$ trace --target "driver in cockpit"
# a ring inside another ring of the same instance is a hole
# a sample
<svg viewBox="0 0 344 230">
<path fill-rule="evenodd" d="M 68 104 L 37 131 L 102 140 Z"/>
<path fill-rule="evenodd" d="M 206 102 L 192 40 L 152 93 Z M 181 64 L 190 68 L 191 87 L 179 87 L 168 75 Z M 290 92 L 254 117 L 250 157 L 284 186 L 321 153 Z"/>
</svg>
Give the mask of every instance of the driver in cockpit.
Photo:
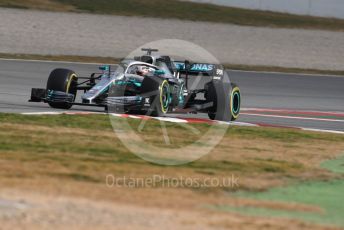
<svg viewBox="0 0 344 230">
<path fill-rule="evenodd" d="M 138 66 L 136 72 L 136 74 L 141 76 L 145 76 L 149 75 L 149 74 L 154 72 L 154 69 L 147 66 Z"/>
</svg>

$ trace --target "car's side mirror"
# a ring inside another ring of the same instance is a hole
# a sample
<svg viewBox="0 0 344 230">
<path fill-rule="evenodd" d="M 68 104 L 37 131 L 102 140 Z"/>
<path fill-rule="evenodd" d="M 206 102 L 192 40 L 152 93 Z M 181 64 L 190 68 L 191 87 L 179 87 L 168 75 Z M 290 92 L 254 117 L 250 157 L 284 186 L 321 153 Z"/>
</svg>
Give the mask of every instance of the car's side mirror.
<svg viewBox="0 0 344 230">
<path fill-rule="evenodd" d="M 99 66 L 99 70 L 104 71 L 109 71 L 110 67 L 109 65 L 101 65 L 103 66 Z"/>
<path fill-rule="evenodd" d="M 103 71 L 103 74 L 108 74 L 109 77 L 111 74 L 111 66 L 109 65 L 103 65 L 99 67 L 99 70 Z"/>
</svg>

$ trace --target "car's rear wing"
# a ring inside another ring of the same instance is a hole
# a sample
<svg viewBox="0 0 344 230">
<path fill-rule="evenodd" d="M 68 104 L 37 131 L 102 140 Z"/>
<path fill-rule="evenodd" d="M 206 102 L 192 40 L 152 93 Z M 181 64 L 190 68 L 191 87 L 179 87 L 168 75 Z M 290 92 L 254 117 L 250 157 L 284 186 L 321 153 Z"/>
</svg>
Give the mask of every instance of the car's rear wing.
<svg viewBox="0 0 344 230">
<path fill-rule="evenodd" d="M 174 61 L 173 63 L 177 71 L 182 73 L 186 73 L 186 72 L 190 75 L 194 75 L 203 74 L 207 76 L 217 76 L 222 77 L 224 74 L 224 68 L 223 66 L 218 64 L 200 63 L 196 63 L 190 64 L 190 68 L 187 70 L 185 66 L 185 62 L 178 61 Z"/>
</svg>

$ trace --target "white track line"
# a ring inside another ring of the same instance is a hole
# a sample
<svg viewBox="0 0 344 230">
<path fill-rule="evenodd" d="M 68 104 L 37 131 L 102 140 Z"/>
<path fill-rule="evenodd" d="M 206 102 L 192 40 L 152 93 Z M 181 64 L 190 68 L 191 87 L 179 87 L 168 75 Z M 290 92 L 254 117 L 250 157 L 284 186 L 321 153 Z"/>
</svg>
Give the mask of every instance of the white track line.
<svg viewBox="0 0 344 230">
<path fill-rule="evenodd" d="M 129 118 L 136 119 L 141 119 L 141 117 L 139 116 L 132 115 L 128 115 Z"/>
<path fill-rule="evenodd" d="M 259 125 L 251 123 L 241 122 L 232 122 L 231 124 L 235 126 L 243 126 L 254 127 L 258 127 Z"/>
<path fill-rule="evenodd" d="M 344 115 L 344 112 L 334 111 L 325 111 L 311 110 L 307 110 L 289 109 L 278 109 L 260 108 L 242 108 L 239 110 L 244 111 L 250 111 L 267 112 L 288 112 L 293 113 L 291 112 L 306 113 L 311 113 L 326 114 L 330 114 L 335 115 L 333 116 L 340 115 L 338 116 Z"/>
<path fill-rule="evenodd" d="M 344 120 L 333 119 L 319 118 L 304 117 L 292 116 L 273 115 L 264 114 L 246 113 L 240 113 L 243 115 L 254 116 L 265 117 L 280 118 L 289 119 L 306 120 L 320 121 L 335 122 L 344 122 Z"/>
<path fill-rule="evenodd" d="M 62 112 L 57 112 L 49 111 L 47 112 L 30 112 L 20 113 L 23 115 L 63 115 L 61 114 L 70 115 L 92 115 L 103 114 L 107 114 L 103 112 L 70 112 L 66 111 Z"/>
<path fill-rule="evenodd" d="M 60 115 L 64 113 L 62 112 L 28 112 L 24 113 L 20 113 L 23 115 Z"/>
<path fill-rule="evenodd" d="M 242 70 L 228 69 L 228 70 L 237 72 L 250 73 L 259 73 L 275 75 L 279 74 L 284 75 L 290 75 L 301 76 L 310 77 L 314 76 L 319 77 L 343 77 L 343 75 L 335 74 L 319 74 L 313 73 L 315 74 L 309 73 L 290 73 L 286 72 L 268 71 L 258 71 Z"/>
<path fill-rule="evenodd" d="M 122 117 L 122 115 L 120 114 L 112 113 L 109 115 L 116 117 Z"/>
<path fill-rule="evenodd" d="M 344 133 L 343 131 L 327 130 L 318 129 L 308 128 L 300 128 L 305 131 L 321 132 L 329 133 L 340 134 L 344 134 Z"/>
<path fill-rule="evenodd" d="M 172 122 L 177 123 L 187 123 L 189 122 L 185 119 L 186 120 L 177 118 L 169 117 L 154 117 L 152 118 L 160 121 Z"/>
</svg>

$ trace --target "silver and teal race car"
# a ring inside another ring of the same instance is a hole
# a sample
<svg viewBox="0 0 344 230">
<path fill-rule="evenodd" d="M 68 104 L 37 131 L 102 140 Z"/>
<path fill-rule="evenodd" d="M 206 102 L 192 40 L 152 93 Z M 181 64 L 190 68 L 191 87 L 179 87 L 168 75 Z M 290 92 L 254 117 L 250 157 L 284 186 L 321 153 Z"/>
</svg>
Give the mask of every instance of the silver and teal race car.
<svg viewBox="0 0 344 230">
<path fill-rule="evenodd" d="M 93 73 L 88 77 L 78 76 L 74 71 L 67 69 L 56 69 L 51 72 L 45 89 L 37 88 L 32 88 L 30 102 L 44 102 L 57 109 L 70 109 L 73 105 L 94 106 L 104 107 L 108 112 L 117 113 L 145 114 L 155 116 L 163 116 L 169 113 L 207 113 L 212 120 L 233 121 L 238 118 L 240 111 L 241 96 L 239 87 L 230 81 L 228 76 L 222 65 L 205 63 L 192 63 L 188 61 L 174 61 L 168 56 L 155 55 L 151 53 L 159 51 L 152 49 L 141 49 L 147 53 L 131 60 L 124 60 L 112 70 L 110 65 L 99 66 L 101 73 Z M 195 78 L 201 78 L 202 87 L 189 87 Z M 78 91 L 84 91 L 80 101 L 75 99 Z"/>
</svg>

